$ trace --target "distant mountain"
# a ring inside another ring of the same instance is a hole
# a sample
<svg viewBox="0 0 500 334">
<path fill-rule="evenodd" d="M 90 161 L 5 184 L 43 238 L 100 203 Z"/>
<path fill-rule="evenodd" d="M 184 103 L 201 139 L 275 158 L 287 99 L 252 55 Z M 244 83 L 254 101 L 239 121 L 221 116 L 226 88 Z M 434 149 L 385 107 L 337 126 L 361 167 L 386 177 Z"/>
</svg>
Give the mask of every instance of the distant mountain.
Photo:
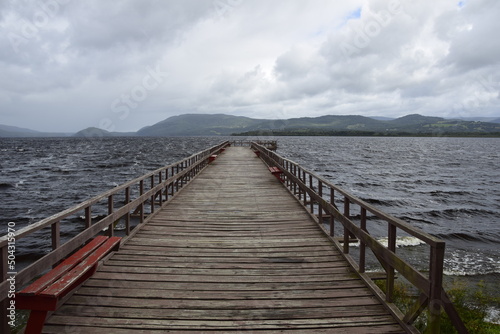
<svg viewBox="0 0 500 334">
<path fill-rule="evenodd" d="M 96 138 L 109 137 L 134 136 L 137 134 L 134 132 L 126 132 L 128 133 L 120 132 L 111 132 L 98 128 L 94 127 L 90 127 L 80 131 L 73 135 L 75 137 Z"/>
<path fill-rule="evenodd" d="M 0 130 L 12 133 L 31 133 L 36 134 L 40 132 L 34 130 L 23 128 L 13 126 L 1 125 L 0 126 Z"/>
<path fill-rule="evenodd" d="M 137 134 L 141 136 L 191 136 L 214 135 L 230 135 L 236 133 L 247 132 L 297 130 L 306 128 L 323 129 L 349 129 L 353 130 L 376 126 L 379 122 L 371 118 L 360 116 L 333 116 L 309 117 L 286 119 L 271 120 L 261 119 L 254 119 L 246 117 L 221 114 L 214 114 L 210 115 L 202 114 L 186 114 L 172 117 L 148 127 L 139 130 Z"/>
<path fill-rule="evenodd" d="M 240 132 L 258 129 L 257 125 L 268 120 L 262 120 L 239 116 L 234 116 L 222 114 L 183 114 L 185 115 L 174 116 L 153 125 L 141 129 L 136 133 L 140 136 L 206 136 L 229 135 L 236 132 Z"/>
<path fill-rule="evenodd" d="M 494 123 L 478 122 L 471 122 L 456 120 L 448 120 L 438 117 L 430 117 L 414 114 L 395 119 L 379 120 L 369 117 L 352 115 L 348 116 L 331 115 L 316 117 L 307 117 L 275 120 L 255 119 L 245 117 L 220 114 L 211 115 L 199 114 L 189 114 L 171 117 L 137 132 L 139 136 L 191 136 L 214 135 L 345 135 L 461 135 L 500 133 L 500 125 Z"/>
<path fill-rule="evenodd" d="M 416 114 L 413 114 L 391 120 L 378 120 L 371 118 L 360 116 L 325 116 L 314 118 L 302 118 L 286 120 L 285 125 L 282 129 L 262 131 L 247 131 L 238 135 L 322 135 L 326 136 L 331 135 L 352 135 L 375 136 L 406 136 L 410 135 L 435 136 L 500 136 L 500 125 L 496 123 L 473 121 L 449 120 L 438 117 L 429 117 Z"/>
<path fill-rule="evenodd" d="M 387 121 L 395 119 L 394 118 L 379 116 L 371 116 L 369 117 L 377 120 Z"/>
<path fill-rule="evenodd" d="M 58 137 L 65 136 L 69 135 L 65 133 L 51 133 L 41 132 L 25 128 L 3 125 L 0 124 L 0 137 Z"/>
</svg>

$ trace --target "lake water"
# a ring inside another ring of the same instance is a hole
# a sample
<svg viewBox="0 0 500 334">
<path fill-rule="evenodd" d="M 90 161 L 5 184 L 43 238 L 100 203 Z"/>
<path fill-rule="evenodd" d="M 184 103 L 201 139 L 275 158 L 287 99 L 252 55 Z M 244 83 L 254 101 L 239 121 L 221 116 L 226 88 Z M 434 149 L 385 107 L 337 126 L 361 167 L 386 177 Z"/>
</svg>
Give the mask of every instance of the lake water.
<svg viewBox="0 0 500 334">
<path fill-rule="evenodd" d="M 453 277 L 465 277 L 475 282 L 485 280 L 494 294 L 500 295 L 497 283 L 500 277 L 500 139 L 452 138 L 323 137 L 278 137 L 278 153 L 300 164 L 380 209 L 447 241 L 445 273 Z M 5 234 L 7 222 L 15 222 L 18 229 L 79 203 L 92 196 L 160 167 L 181 159 L 225 139 L 220 137 L 202 138 L 114 138 L 92 140 L 81 138 L 0 139 L 0 234 Z M 50 245 L 40 245 L 48 236 L 40 234 L 19 244 L 17 249 L 19 261 L 38 258 L 50 250 Z M 427 264 L 419 254 L 421 245 L 410 239 L 399 239 L 399 246 L 417 258 L 417 267 L 426 268 Z M 63 238 L 68 238 L 81 230 L 82 222 L 75 222 L 61 227 Z"/>
</svg>

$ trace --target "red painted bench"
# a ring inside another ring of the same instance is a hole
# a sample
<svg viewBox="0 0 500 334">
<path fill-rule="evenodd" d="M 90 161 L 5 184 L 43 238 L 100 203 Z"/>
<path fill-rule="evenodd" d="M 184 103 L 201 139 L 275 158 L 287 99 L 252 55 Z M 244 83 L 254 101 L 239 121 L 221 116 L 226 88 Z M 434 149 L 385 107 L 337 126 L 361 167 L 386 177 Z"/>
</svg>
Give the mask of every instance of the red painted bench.
<svg viewBox="0 0 500 334">
<path fill-rule="evenodd" d="M 209 158 L 209 163 L 213 162 L 217 157 L 217 155 L 211 155 Z"/>
<path fill-rule="evenodd" d="M 50 271 L 24 289 L 16 294 L 16 308 L 21 309 L 27 309 L 31 311 L 25 333 L 30 334 L 41 333 L 48 312 L 56 310 L 61 299 L 83 283 L 95 273 L 100 260 L 112 251 L 118 250 L 121 238 L 117 237 L 98 236 Z"/>
<path fill-rule="evenodd" d="M 283 173 L 281 169 L 277 167 L 269 167 L 269 171 L 279 180 L 282 182 L 284 182 L 282 175 Z"/>
</svg>

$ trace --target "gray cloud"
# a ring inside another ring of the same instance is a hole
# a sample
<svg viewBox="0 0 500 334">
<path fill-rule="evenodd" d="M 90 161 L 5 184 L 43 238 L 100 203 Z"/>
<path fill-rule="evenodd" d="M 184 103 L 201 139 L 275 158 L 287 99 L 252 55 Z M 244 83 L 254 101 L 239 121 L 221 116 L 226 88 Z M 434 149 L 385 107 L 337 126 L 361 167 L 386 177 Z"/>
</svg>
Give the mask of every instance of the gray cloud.
<svg viewBox="0 0 500 334">
<path fill-rule="evenodd" d="M 398 116 L 414 112 L 440 116 L 498 116 L 500 84 L 500 43 L 495 34 L 499 29 L 500 4 L 493 0 L 466 1 L 461 5 L 447 1 L 413 1 L 357 0 L 342 4 L 327 0 L 282 0 L 270 2 L 261 0 L 105 1 L 40 0 L 36 1 L 3 1 L 0 8 L 0 123 L 51 131 L 77 131 L 86 126 L 98 126 L 121 131 L 134 130 L 176 114 L 188 112 L 229 113 L 254 117 L 277 118 L 339 114 Z"/>
</svg>

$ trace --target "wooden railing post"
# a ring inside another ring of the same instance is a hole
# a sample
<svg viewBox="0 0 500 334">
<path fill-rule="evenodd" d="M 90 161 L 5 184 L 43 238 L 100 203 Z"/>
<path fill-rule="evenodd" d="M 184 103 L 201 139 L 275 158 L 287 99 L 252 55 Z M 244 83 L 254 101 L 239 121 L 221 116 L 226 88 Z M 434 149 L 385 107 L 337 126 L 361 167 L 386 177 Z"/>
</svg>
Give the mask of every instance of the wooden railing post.
<svg viewBox="0 0 500 334">
<path fill-rule="evenodd" d="M 91 227 L 92 223 L 92 218 L 91 214 L 92 214 L 91 210 L 91 206 L 87 206 L 85 209 L 85 229 Z"/>
<path fill-rule="evenodd" d="M 163 202 L 163 196 L 161 188 L 158 194 L 159 198 L 159 203 L 160 207 L 162 206 Z M 158 175 L 159 180 L 158 181 L 159 183 L 157 184 L 161 184 L 162 182 L 162 174 L 161 171 Z"/>
<path fill-rule="evenodd" d="M 307 193 L 304 189 L 303 194 L 303 204 L 307 209 Z M 306 184 L 305 172 L 304 171 L 300 169 L 299 172 L 301 174 L 301 178 L 300 178 L 303 183 Z"/>
<path fill-rule="evenodd" d="M 164 192 L 165 196 L 165 201 L 168 202 L 169 200 L 169 187 L 170 183 L 167 183 L 165 186 Z M 168 175 L 168 170 L 167 168 L 165 172 L 166 176 L 165 174 L 165 180 L 168 180 L 169 176 Z"/>
<path fill-rule="evenodd" d="M 178 192 L 179 190 L 179 179 L 177 178 L 175 182 L 175 192 Z M 176 174 L 180 173 L 179 172 L 179 164 L 177 164 L 176 167 Z"/>
<path fill-rule="evenodd" d="M 140 208 L 140 224 L 144 223 L 144 219 L 145 217 L 144 212 L 145 208 L 144 203 L 142 200 L 139 206 Z M 141 197 L 144 193 L 144 180 L 141 180 L 139 184 L 139 194 Z"/>
<path fill-rule="evenodd" d="M 298 191 L 297 190 L 297 182 L 294 182 L 294 195 L 298 195 L 299 201 L 301 198 L 301 194 L 300 187 Z M 296 179 L 297 177 L 297 166 L 295 163 L 293 166 L 293 174 Z"/>
<path fill-rule="evenodd" d="M 290 182 L 288 178 L 284 174 L 283 179 L 284 177 L 286 187 L 289 188 L 290 186 Z M 287 171 L 289 171 L 289 163 L 288 161 L 284 161 L 284 163 L 283 168 Z"/>
<path fill-rule="evenodd" d="M 125 231 L 126 235 L 129 235 L 130 233 L 130 211 L 128 211 L 125 217 Z M 130 195 L 130 187 L 127 187 L 125 190 L 125 202 L 127 205 L 130 201 L 131 200 Z"/>
<path fill-rule="evenodd" d="M 108 196 L 108 215 L 112 214 L 114 210 L 113 194 L 112 196 L 112 194 Z M 109 225 L 108 230 L 108 236 L 112 237 L 113 235 L 114 237 L 114 222 L 113 222 Z"/>
<path fill-rule="evenodd" d="M 394 284 L 395 278 L 395 272 L 393 267 L 387 264 L 387 269 L 386 292 L 386 299 L 389 303 L 393 301 Z M 395 253 L 396 251 L 396 227 L 389 223 L 388 228 L 388 249 Z"/>
<path fill-rule="evenodd" d="M 344 241 L 343 250 L 345 254 L 348 254 L 349 252 L 349 240 L 350 236 L 349 231 L 345 225 L 344 227 Z M 348 197 L 346 196 L 344 196 L 344 216 L 348 219 L 350 219 L 350 201 Z"/>
<path fill-rule="evenodd" d="M 314 203 L 313 198 L 314 197 L 310 196 L 310 211 L 313 215 L 314 213 Z M 311 174 L 309 174 L 309 187 L 312 191 L 313 189 L 313 178 Z"/>
<path fill-rule="evenodd" d="M 431 285 L 430 287 L 429 306 L 429 321 L 428 328 L 430 333 L 440 333 L 440 323 L 442 307 L 441 290 L 442 292 L 443 267 L 445 246 L 444 242 L 439 242 L 435 247 L 431 247 L 430 254 L 430 266 L 429 277 Z"/>
<path fill-rule="evenodd" d="M 154 213 L 155 209 L 155 194 L 152 194 L 150 200 L 150 206 L 151 214 Z M 154 176 L 153 174 L 150 178 L 150 184 L 151 188 L 149 189 L 153 189 L 155 184 L 154 180 Z"/>
<path fill-rule="evenodd" d="M 58 221 L 51 225 L 51 236 L 52 250 L 53 250 L 57 249 L 60 245 L 60 222 Z"/>
<path fill-rule="evenodd" d="M 323 225 L 323 208 L 321 204 L 318 204 L 318 217 L 321 224 L 322 227 Z M 318 194 L 322 199 L 323 193 L 323 184 L 321 180 L 318 180 Z"/>
<path fill-rule="evenodd" d="M 334 229 L 335 219 L 333 214 L 330 214 L 330 236 L 334 237 Z M 335 192 L 334 188 L 331 187 L 330 190 L 330 202 L 334 207 L 335 205 Z"/>
<path fill-rule="evenodd" d="M 171 185 L 171 191 L 170 193 L 172 197 L 174 194 L 174 182 L 172 182 Z M 173 166 L 171 169 L 171 177 L 173 177 L 175 175 L 174 168 Z"/>
<path fill-rule="evenodd" d="M 360 244 L 359 246 L 360 250 L 359 259 L 359 272 L 363 273 L 365 272 L 366 258 L 366 244 L 360 240 Z M 366 225 L 366 219 L 367 213 L 365 208 L 361 206 L 360 219 L 360 226 L 361 230 L 367 232 Z"/>
</svg>

